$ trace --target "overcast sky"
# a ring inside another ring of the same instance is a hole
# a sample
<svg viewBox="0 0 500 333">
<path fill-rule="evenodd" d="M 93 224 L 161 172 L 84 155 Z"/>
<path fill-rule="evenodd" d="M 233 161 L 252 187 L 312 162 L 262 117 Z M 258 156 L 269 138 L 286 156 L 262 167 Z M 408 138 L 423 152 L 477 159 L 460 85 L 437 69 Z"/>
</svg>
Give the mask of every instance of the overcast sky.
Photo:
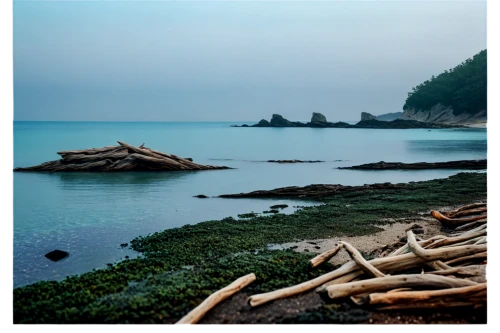
<svg viewBox="0 0 500 333">
<path fill-rule="evenodd" d="M 312 112 L 322 112 L 329 121 L 358 120 L 362 111 L 378 114 L 401 111 L 410 88 L 435 75 L 453 67 L 486 47 L 486 1 L 452 2 L 420 1 L 378 2 L 244 2 L 24 1 L 14 1 L 14 120 L 157 121 L 257 121 L 278 113 L 291 120 L 309 120 Z"/>
</svg>

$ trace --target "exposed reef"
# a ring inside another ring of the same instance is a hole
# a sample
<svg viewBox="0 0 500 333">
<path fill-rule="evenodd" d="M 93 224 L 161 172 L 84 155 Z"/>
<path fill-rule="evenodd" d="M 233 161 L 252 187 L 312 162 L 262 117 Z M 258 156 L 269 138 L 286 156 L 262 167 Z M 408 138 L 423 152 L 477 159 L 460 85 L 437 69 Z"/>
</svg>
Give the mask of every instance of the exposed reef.
<svg viewBox="0 0 500 333">
<path fill-rule="evenodd" d="M 361 121 L 353 125 L 343 122 L 328 122 L 325 116 L 319 113 L 313 113 L 311 121 L 306 123 L 290 121 L 278 114 L 273 114 L 270 122 L 264 119 L 253 125 L 249 125 L 245 124 L 241 125 L 231 125 L 231 127 L 296 127 L 319 128 L 367 128 L 374 129 L 378 128 L 383 129 L 399 129 L 422 128 L 451 128 L 464 127 L 459 125 L 440 124 L 436 123 L 397 119 L 391 121 L 377 120 L 375 116 L 363 112 Z"/>
<path fill-rule="evenodd" d="M 402 189 L 406 187 L 405 184 L 394 184 L 387 182 L 389 183 L 381 183 L 359 186 L 346 186 L 338 184 L 314 184 L 302 187 L 296 186 L 285 187 L 268 190 L 259 190 L 246 193 L 232 194 L 225 194 L 218 196 L 221 198 L 280 198 L 285 197 L 312 198 L 325 197 L 347 192 L 356 192 L 368 190 L 381 190 Z"/>
<path fill-rule="evenodd" d="M 208 170 L 229 169 L 228 167 L 222 166 L 201 165 L 193 162 L 189 159 L 178 157 L 178 156 L 157 151 L 144 147 L 144 144 L 139 147 L 135 147 L 122 142 L 118 141 L 119 146 L 109 146 L 101 148 L 93 148 L 82 150 L 61 151 L 57 153 L 63 158 L 58 160 L 46 162 L 36 166 L 21 168 L 15 168 L 14 171 L 33 171 L 56 172 L 82 171 L 89 172 L 138 171 L 175 171 L 198 170 Z"/>
<path fill-rule="evenodd" d="M 338 169 L 350 169 L 373 170 L 398 169 L 404 170 L 425 169 L 468 169 L 479 170 L 487 168 L 487 159 L 481 160 L 464 160 L 444 162 L 424 162 L 412 163 L 390 162 L 386 162 L 382 161 L 375 163 L 371 163 L 354 166 L 346 167 L 338 167 Z"/>
<path fill-rule="evenodd" d="M 325 161 L 317 160 L 269 160 L 266 162 L 271 163 L 289 164 L 294 163 L 321 163 Z"/>
</svg>

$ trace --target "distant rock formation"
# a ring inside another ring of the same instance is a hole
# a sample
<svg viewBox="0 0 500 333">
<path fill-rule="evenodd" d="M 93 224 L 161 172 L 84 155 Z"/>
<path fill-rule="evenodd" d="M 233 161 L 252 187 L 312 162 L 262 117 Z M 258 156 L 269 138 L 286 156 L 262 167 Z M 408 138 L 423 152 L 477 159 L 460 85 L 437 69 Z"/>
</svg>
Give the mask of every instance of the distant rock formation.
<svg viewBox="0 0 500 333">
<path fill-rule="evenodd" d="M 369 113 L 365 112 L 361 112 L 361 121 L 371 120 L 375 120 L 376 118 L 377 117 Z"/>
<path fill-rule="evenodd" d="M 327 123 L 327 119 L 326 118 L 323 114 L 314 112 L 312 114 L 311 123 Z"/>
<path fill-rule="evenodd" d="M 383 121 L 392 121 L 398 119 L 402 116 L 403 112 L 395 112 L 393 113 L 389 113 L 376 116 L 376 120 Z"/>
<path fill-rule="evenodd" d="M 479 170 L 487 168 L 487 159 L 481 160 L 464 160 L 444 162 L 424 162 L 412 163 L 390 162 L 386 162 L 382 161 L 375 163 L 371 163 L 348 167 L 340 167 L 337 169 L 349 169 L 372 170 L 377 170 L 398 169 L 402 170 L 427 169 L 468 169 Z"/>
<path fill-rule="evenodd" d="M 264 119 L 262 119 L 262 121 L 261 119 L 257 125 L 259 127 L 271 127 L 271 126 L 270 122 Z"/>
<path fill-rule="evenodd" d="M 271 119 L 270 124 L 271 125 L 275 127 L 295 127 L 296 125 L 290 121 L 282 117 L 281 115 L 277 114 L 273 114 Z"/>
<path fill-rule="evenodd" d="M 375 119 L 373 115 L 363 112 L 362 115 L 363 119 L 370 118 L 367 120 L 362 120 L 354 125 L 343 122 L 337 122 L 335 123 L 326 121 L 326 117 L 319 113 L 314 113 L 310 122 L 306 123 L 289 121 L 278 114 L 273 114 L 271 121 L 269 122 L 263 119 L 258 123 L 250 126 L 246 124 L 242 125 L 231 125 L 231 127 L 297 127 L 320 128 L 365 128 L 398 129 L 421 128 L 440 128 L 463 127 L 458 125 L 452 125 L 423 122 L 411 120 L 404 120 L 398 119 L 391 121 L 382 121 Z"/>
</svg>

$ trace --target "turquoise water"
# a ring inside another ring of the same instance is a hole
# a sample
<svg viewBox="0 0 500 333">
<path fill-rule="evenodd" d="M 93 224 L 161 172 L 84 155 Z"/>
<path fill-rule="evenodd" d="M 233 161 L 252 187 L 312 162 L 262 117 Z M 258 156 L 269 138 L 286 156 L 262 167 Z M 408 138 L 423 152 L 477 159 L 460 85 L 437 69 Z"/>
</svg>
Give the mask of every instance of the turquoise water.
<svg viewBox="0 0 500 333">
<path fill-rule="evenodd" d="M 165 229 L 254 211 L 261 212 L 278 203 L 287 203 L 291 206 L 284 212 L 291 213 L 294 205 L 310 204 L 306 202 L 285 200 L 227 199 L 212 198 L 204 199 L 192 198 L 199 193 L 211 196 L 286 186 L 325 183 L 357 185 L 380 182 L 405 182 L 447 177 L 459 170 L 374 171 L 336 170 L 337 167 L 378 161 L 397 162 L 443 161 L 486 158 L 486 129 L 423 129 L 401 130 L 279 128 L 231 128 L 229 123 L 126 123 L 72 122 L 14 122 L 14 167 L 30 166 L 58 158 L 57 151 L 114 145 L 117 139 L 137 146 L 144 143 L 147 147 L 185 157 L 191 157 L 198 163 L 230 166 L 235 170 L 163 173 L 120 173 L 106 174 L 84 173 L 14 173 L 14 285 L 18 286 L 46 279 L 57 280 L 71 274 L 80 274 L 135 254 L 132 250 L 120 248 L 120 244 L 130 242 L 134 237 Z M 43 255 L 55 249 L 70 251 L 70 257 L 57 263 L 50 262 Z M 325 160 L 325 163 L 303 164 L 278 164 L 261 162 L 270 159 Z"/>
</svg>

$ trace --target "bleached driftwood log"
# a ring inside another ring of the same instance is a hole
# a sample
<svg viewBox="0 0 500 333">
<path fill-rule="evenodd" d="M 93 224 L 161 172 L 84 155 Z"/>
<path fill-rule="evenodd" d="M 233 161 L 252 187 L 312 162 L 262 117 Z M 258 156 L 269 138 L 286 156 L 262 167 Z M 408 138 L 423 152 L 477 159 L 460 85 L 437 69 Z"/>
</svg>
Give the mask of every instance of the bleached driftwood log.
<svg viewBox="0 0 500 333">
<path fill-rule="evenodd" d="M 384 277 L 385 275 L 367 261 L 363 257 L 359 252 L 358 250 L 353 247 L 353 246 L 346 242 L 340 242 L 349 254 L 352 259 L 356 262 L 360 269 L 364 272 L 369 276 L 376 277 Z"/>
<path fill-rule="evenodd" d="M 445 215 L 450 218 L 457 218 L 465 216 L 474 215 L 476 215 L 482 213 L 486 213 L 487 211 L 487 207 L 481 207 L 483 208 L 479 208 L 473 209 L 460 211 L 452 214 L 447 213 L 449 214 Z"/>
<path fill-rule="evenodd" d="M 170 154 L 164 153 L 147 148 L 143 145 L 137 147 L 118 141 L 119 146 L 109 146 L 101 148 L 93 148 L 82 150 L 61 151 L 57 153 L 62 157 L 60 160 L 46 162 L 36 166 L 24 168 L 15 168 L 14 171 L 39 171 L 54 172 L 77 171 L 108 172 L 109 171 L 171 171 L 194 170 L 206 170 L 229 169 L 228 167 L 222 166 L 214 166 L 197 164 L 187 159 Z"/>
<path fill-rule="evenodd" d="M 369 300 L 369 304 L 373 305 L 378 304 L 391 304 L 404 303 L 443 298 L 453 296 L 456 300 L 458 299 L 467 301 L 472 297 L 476 298 L 479 297 L 484 297 L 484 301 L 486 301 L 485 295 L 486 297 L 487 284 L 484 283 L 463 287 L 426 291 L 404 291 L 393 293 L 373 293 L 368 296 Z"/>
<path fill-rule="evenodd" d="M 219 303 L 242 289 L 254 281 L 255 281 L 256 277 L 254 273 L 251 273 L 236 280 L 229 285 L 222 289 L 212 294 L 199 305 L 176 323 L 177 324 L 194 324 L 201 320 L 205 314 Z"/>
<path fill-rule="evenodd" d="M 335 247 L 329 250 L 324 252 L 310 260 L 311 266 L 313 268 L 318 266 L 327 261 L 334 256 L 341 250 L 342 246 L 342 244 L 340 244 Z"/>
<path fill-rule="evenodd" d="M 467 205 L 458 208 L 452 211 L 446 212 L 445 215 L 449 217 L 452 217 L 450 216 L 456 214 L 459 212 L 465 211 L 482 207 L 486 207 L 487 204 L 485 203 L 475 203 Z"/>
<path fill-rule="evenodd" d="M 326 288 L 328 295 L 331 299 L 353 296 L 365 293 L 369 293 L 389 290 L 397 288 L 419 287 L 444 288 L 454 288 L 475 285 L 477 283 L 467 280 L 451 278 L 444 276 L 421 274 L 407 274 L 405 275 L 388 276 L 381 278 L 376 278 L 354 282 L 330 286 Z"/>
</svg>

